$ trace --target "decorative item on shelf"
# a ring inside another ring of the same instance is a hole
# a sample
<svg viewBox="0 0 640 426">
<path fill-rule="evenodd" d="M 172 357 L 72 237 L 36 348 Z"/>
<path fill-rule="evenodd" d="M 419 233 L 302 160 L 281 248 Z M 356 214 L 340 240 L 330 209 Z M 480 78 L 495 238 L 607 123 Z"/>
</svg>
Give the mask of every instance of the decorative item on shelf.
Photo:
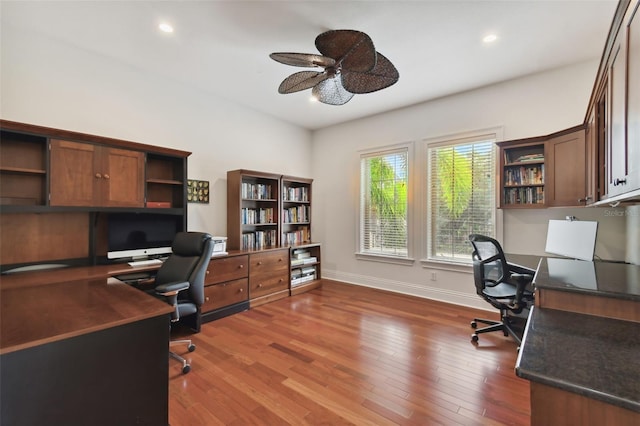
<svg viewBox="0 0 640 426">
<path fill-rule="evenodd" d="M 187 190 L 187 201 L 191 203 L 209 203 L 209 181 L 204 181 L 198 180 L 188 179 Z"/>
</svg>

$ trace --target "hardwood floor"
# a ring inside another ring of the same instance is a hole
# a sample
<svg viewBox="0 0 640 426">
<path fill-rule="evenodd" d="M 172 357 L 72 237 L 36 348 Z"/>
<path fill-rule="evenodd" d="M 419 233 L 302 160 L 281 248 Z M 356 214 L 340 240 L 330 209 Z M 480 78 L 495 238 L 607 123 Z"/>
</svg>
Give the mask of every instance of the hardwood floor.
<svg viewBox="0 0 640 426">
<path fill-rule="evenodd" d="M 201 332 L 192 336 L 198 350 L 186 355 L 192 365 L 192 372 L 182 376 L 178 362 L 170 361 L 169 417 L 171 426 L 216 425 L 346 425 L 530 425 L 529 383 L 515 376 L 514 368 L 517 355 L 515 342 L 499 333 L 482 334 L 477 347 L 470 342 L 471 329 L 468 322 L 475 316 L 494 317 L 493 313 L 325 280 L 322 288 L 271 303 L 203 325 Z"/>
</svg>

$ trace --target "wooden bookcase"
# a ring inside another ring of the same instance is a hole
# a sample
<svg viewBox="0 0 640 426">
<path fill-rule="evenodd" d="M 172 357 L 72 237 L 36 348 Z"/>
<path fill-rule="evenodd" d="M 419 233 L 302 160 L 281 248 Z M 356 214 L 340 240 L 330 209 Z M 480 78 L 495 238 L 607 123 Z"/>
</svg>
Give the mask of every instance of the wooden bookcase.
<svg viewBox="0 0 640 426">
<path fill-rule="evenodd" d="M 227 172 L 227 248 L 234 250 L 261 249 L 279 246 L 280 223 L 279 219 L 280 213 L 280 175 L 241 169 Z"/>
<path fill-rule="evenodd" d="M 311 242 L 311 199 L 312 179 L 302 178 L 298 178 L 290 176 L 282 176 L 281 181 L 282 192 L 281 233 L 281 241 L 282 245 L 295 245 Z"/>
<path fill-rule="evenodd" d="M 544 195 L 545 185 L 545 141 L 524 143 L 499 143 L 500 151 L 500 208 L 513 208 L 524 207 L 529 208 L 544 207 L 545 203 Z"/>
</svg>

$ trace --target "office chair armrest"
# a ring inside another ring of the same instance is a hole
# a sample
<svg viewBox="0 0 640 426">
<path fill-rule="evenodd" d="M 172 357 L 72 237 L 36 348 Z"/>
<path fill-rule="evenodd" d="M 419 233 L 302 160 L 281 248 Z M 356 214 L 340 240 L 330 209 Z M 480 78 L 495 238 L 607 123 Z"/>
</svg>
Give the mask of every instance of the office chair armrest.
<svg viewBox="0 0 640 426">
<path fill-rule="evenodd" d="M 191 286 L 188 281 L 180 282 L 172 282 L 161 284 L 155 287 L 155 292 L 160 295 L 164 296 L 168 296 L 175 295 L 179 292 L 187 289 Z"/>
<path fill-rule="evenodd" d="M 536 270 L 519 265 L 508 263 L 508 267 L 510 272 L 514 274 L 517 274 L 530 275 L 532 279 L 536 272 Z"/>
</svg>

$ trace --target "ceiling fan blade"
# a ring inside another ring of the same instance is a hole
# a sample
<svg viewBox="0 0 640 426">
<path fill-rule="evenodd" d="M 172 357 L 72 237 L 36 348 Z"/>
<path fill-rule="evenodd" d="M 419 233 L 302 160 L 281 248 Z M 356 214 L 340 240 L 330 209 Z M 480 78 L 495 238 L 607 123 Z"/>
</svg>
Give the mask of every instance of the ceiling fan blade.
<svg viewBox="0 0 640 426">
<path fill-rule="evenodd" d="M 276 52 L 269 55 L 271 59 L 284 64 L 301 67 L 327 67 L 335 65 L 335 60 L 329 57 L 316 54 L 295 53 L 285 52 Z"/>
<path fill-rule="evenodd" d="M 335 59 L 336 63 L 344 70 L 360 72 L 367 72 L 372 70 L 376 64 L 376 52 L 373 42 L 369 36 L 363 32 L 352 30 L 331 30 L 317 36 L 315 42 L 316 48 L 325 56 Z"/>
<path fill-rule="evenodd" d="M 329 77 L 324 72 L 308 71 L 302 71 L 293 74 L 283 80 L 278 89 L 278 92 L 282 94 L 288 94 L 311 88 Z"/>
<path fill-rule="evenodd" d="M 340 75 L 336 75 L 332 78 L 329 78 L 322 81 L 312 88 L 312 94 L 317 100 L 323 103 L 331 105 L 343 105 L 353 98 L 354 94 L 346 91 L 342 85 Z"/>
<path fill-rule="evenodd" d="M 361 94 L 374 92 L 390 86 L 396 83 L 399 79 L 399 73 L 393 64 L 382 54 L 378 53 L 376 65 L 371 71 L 362 73 L 363 72 L 343 71 L 342 76 L 342 83 L 345 89 L 352 93 Z"/>
</svg>

